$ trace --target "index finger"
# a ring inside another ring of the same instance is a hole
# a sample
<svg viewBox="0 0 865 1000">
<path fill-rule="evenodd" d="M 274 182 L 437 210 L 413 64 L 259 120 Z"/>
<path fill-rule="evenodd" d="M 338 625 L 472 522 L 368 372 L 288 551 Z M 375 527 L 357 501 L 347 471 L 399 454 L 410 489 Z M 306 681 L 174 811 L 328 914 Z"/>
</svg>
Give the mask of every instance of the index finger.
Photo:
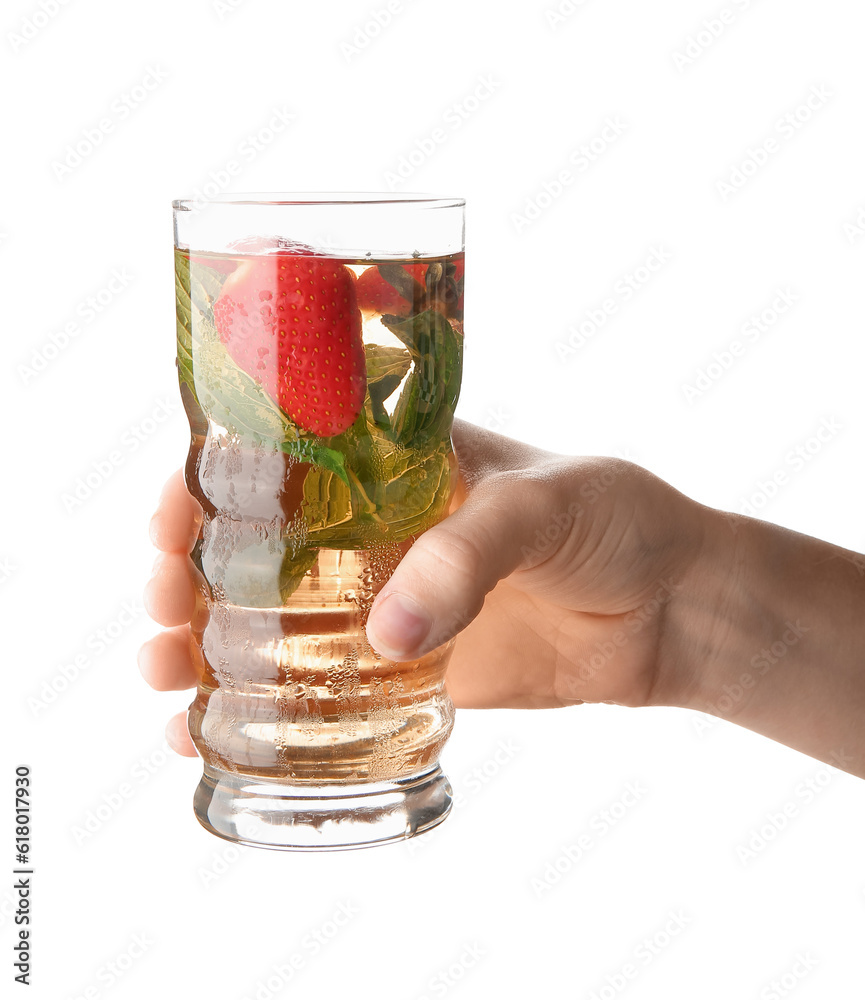
<svg viewBox="0 0 865 1000">
<path fill-rule="evenodd" d="M 551 453 L 460 419 L 454 419 L 452 431 L 452 439 L 464 486 L 469 491 L 478 483 L 495 473 L 533 467 L 539 460 L 554 457 Z"/>
<path fill-rule="evenodd" d="M 198 535 L 202 517 L 202 511 L 200 505 L 189 493 L 186 487 L 182 470 L 178 470 L 168 480 L 161 495 L 157 509 L 150 522 L 150 536 L 154 545 L 163 552 L 188 553 L 192 548 Z"/>
</svg>

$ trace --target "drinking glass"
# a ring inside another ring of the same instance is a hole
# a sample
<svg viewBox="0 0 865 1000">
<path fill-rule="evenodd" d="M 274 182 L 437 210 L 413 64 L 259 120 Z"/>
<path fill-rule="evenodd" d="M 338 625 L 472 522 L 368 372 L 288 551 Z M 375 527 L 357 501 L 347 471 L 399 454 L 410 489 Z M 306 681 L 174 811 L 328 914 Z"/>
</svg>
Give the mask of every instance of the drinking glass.
<svg viewBox="0 0 865 1000">
<path fill-rule="evenodd" d="M 451 808 L 452 792 L 437 760 L 454 722 L 454 707 L 443 683 L 452 642 L 409 662 L 393 662 L 371 648 L 364 629 L 373 600 L 418 536 L 445 517 L 458 475 L 450 434 L 460 386 L 463 342 L 464 202 L 460 199 L 388 194 L 272 194 L 175 201 L 174 206 L 177 354 L 180 390 L 192 433 L 184 477 L 190 491 L 204 515 L 192 556 L 198 596 L 190 634 L 199 685 L 189 712 L 189 731 L 203 761 L 203 775 L 194 797 L 195 815 L 209 831 L 228 840 L 266 848 L 304 850 L 362 847 L 410 837 L 440 824 Z"/>
</svg>

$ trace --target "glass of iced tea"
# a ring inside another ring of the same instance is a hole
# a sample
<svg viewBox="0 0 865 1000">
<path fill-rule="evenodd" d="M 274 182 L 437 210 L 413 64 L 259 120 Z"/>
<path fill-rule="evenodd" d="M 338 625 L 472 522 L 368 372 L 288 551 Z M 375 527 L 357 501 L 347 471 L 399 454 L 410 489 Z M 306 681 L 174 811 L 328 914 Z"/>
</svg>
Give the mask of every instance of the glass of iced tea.
<svg viewBox="0 0 865 1000">
<path fill-rule="evenodd" d="M 196 816 L 207 829 L 225 839 L 261 847 L 302 850 L 361 847 L 411 837 L 440 823 L 450 810 L 452 792 L 437 762 L 455 715 L 444 681 L 450 643 L 412 662 L 391 662 L 371 648 L 364 628 L 373 600 L 417 537 L 445 516 L 458 475 L 450 435 L 460 385 L 463 345 L 464 201 L 415 195 L 275 195 L 174 202 L 177 356 L 180 390 L 192 432 L 185 481 L 204 511 L 201 531 L 192 553 L 199 594 L 191 634 L 199 681 L 188 724 L 205 769 L 193 801 Z"/>
</svg>

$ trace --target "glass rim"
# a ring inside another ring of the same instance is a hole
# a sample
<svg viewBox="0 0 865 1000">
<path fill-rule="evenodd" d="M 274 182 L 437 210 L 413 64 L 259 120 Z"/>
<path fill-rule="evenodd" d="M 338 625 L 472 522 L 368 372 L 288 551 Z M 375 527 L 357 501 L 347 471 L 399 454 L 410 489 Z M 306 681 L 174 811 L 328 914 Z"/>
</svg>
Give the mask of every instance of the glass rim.
<svg viewBox="0 0 865 1000">
<path fill-rule="evenodd" d="M 175 211 L 192 211 L 203 205 L 274 206 L 312 207 L 319 206 L 377 205 L 398 205 L 413 204 L 431 208 L 456 208 L 465 207 L 465 199 L 461 197 L 445 197 L 426 193 L 402 192 L 244 192 L 240 193 L 226 193 L 205 198 L 191 197 L 173 200 L 171 205 Z"/>
</svg>

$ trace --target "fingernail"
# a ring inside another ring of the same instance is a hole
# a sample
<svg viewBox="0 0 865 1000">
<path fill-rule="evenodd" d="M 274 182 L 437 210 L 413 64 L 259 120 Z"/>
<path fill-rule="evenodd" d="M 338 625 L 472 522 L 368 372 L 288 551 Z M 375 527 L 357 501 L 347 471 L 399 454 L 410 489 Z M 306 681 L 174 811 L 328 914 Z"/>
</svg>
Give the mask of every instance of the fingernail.
<svg viewBox="0 0 865 1000">
<path fill-rule="evenodd" d="M 432 628 L 432 620 L 425 610 L 412 600 L 400 594 L 391 594 L 385 598 L 381 606 L 376 609 L 374 616 L 374 634 L 394 657 L 406 656 L 414 651 L 427 636 Z"/>
</svg>

